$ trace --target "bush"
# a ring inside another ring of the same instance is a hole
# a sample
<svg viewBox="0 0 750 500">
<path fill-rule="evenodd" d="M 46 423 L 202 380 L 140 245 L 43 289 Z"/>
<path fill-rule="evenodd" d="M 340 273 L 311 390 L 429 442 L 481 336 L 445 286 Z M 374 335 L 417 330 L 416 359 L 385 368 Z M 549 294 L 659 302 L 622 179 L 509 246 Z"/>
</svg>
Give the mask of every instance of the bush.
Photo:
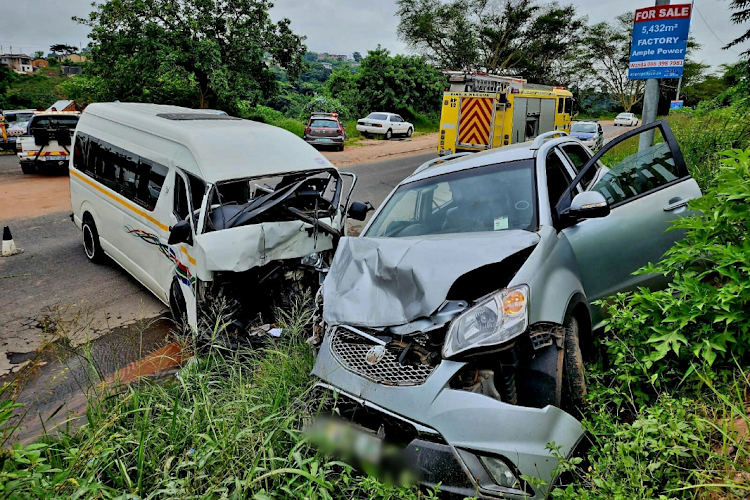
<svg viewBox="0 0 750 500">
<path fill-rule="evenodd" d="M 737 359 L 743 364 L 750 361 L 750 241 L 747 234 L 750 227 L 750 149 L 724 152 L 721 171 L 713 188 L 709 189 L 702 198 L 690 202 L 690 207 L 700 214 L 676 220 L 672 229 L 686 231 L 684 239 L 676 243 L 657 265 L 650 264 L 638 272 L 663 274 L 673 279 L 668 289 L 653 292 L 643 289 L 631 294 L 620 294 L 611 302 L 602 305 L 610 317 L 607 336 L 603 343 L 612 364 L 610 372 L 617 384 L 627 388 L 636 400 L 647 400 L 650 388 L 670 387 L 693 374 L 696 366 L 719 367 Z"/>
<path fill-rule="evenodd" d="M 306 125 L 298 120 L 284 116 L 284 114 L 271 108 L 264 106 L 252 106 L 245 102 L 241 102 L 239 108 L 239 116 L 243 118 L 264 123 L 282 128 L 300 137 L 303 136 Z"/>
</svg>

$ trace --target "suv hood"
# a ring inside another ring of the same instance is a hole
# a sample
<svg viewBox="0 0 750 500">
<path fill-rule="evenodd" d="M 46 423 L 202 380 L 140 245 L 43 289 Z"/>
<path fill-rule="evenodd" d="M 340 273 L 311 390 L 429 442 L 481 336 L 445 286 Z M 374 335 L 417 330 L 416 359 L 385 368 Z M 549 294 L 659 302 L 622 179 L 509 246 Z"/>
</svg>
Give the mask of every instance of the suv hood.
<svg viewBox="0 0 750 500">
<path fill-rule="evenodd" d="M 322 287 L 324 303 L 323 320 L 330 325 L 343 324 L 368 327 L 400 326 L 418 318 L 431 316 L 443 303 L 452 285 L 459 277 L 477 268 L 502 261 L 518 252 L 537 244 L 540 239 L 538 234 L 520 230 L 506 230 L 499 232 L 471 233 L 402 238 L 388 238 L 346 237 L 341 239 L 329 272 Z"/>
</svg>

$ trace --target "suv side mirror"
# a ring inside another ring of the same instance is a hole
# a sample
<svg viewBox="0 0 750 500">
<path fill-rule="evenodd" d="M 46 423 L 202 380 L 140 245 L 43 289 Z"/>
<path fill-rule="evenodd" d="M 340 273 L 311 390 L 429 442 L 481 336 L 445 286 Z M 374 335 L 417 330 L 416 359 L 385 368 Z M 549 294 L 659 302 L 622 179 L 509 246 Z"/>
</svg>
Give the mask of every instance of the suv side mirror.
<svg viewBox="0 0 750 500">
<path fill-rule="evenodd" d="M 610 208 L 605 197 L 599 191 L 588 191 L 577 194 L 572 200 L 570 208 L 565 215 L 572 218 L 578 218 L 585 219 L 606 217 L 610 212 Z"/>
<path fill-rule="evenodd" d="M 192 232 L 191 227 L 189 221 L 185 220 L 181 220 L 174 225 L 170 229 L 170 234 L 168 240 L 169 245 L 184 243 L 192 244 Z"/>
<path fill-rule="evenodd" d="M 348 217 L 360 221 L 364 221 L 368 212 L 375 209 L 369 201 L 364 203 L 356 201 L 350 205 L 347 213 Z"/>
</svg>

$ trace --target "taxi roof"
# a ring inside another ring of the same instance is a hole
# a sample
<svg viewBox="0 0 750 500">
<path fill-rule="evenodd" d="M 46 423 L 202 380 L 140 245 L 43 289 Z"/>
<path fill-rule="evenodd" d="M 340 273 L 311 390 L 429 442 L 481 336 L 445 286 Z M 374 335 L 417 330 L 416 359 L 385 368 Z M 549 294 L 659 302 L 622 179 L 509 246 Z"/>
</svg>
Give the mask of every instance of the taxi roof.
<svg viewBox="0 0 750 500">
<path fill-rule="evenodd" d="M 97 103 L 89 105 L 82 114 L 81 122 L 85 123 L 87 116 L 94 116 L 184 145 L 194 156 L 196 164 L 178 165 L 184 170 L 210 183 L 250 177 L 276 176 L 288 173 L 331 169 L 335 168 L 321 153 L 292 133 L 277 127 L 257 122 L 217 114 L 209 110 L 192 109 L 175 106 L 140 103 Z"/>
</svg>

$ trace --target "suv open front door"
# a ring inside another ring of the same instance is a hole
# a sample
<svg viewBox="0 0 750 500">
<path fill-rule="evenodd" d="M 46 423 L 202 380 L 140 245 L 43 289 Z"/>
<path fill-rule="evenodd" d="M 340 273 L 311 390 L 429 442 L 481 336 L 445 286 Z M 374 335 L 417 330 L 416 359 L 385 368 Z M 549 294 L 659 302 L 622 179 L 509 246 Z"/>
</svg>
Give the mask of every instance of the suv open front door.
<svg viewBox="0 0 750 500">
<path fill-rule="evenodd" d="M 702 195 L 696 181 L 691 178 L 679 147 L 669 125 L 662 120 L 629 132 L 613 140 L 598 152 L 580 171 L 556 207 L 562 232 L 568 239 L 576 256 L 588 301 L 594 301 L 621 291 L 631 290 L 639 286 L 657 287 L 666 285 L 666 278 L 656 275 L 632 275 L 634 271 L 650 262 L 657 262 L 672 245 L 684 235 L 683 231 L 667 231 L 674 219 L 688 214 L 687 202 Z M 586 171 L 593 169 L 604 169 L 596 177 L 595 184 L 585 187 L 590 191 L 597 191 L 603 195 L 612 210 L 607 217 L 583 220 L 572 220 L 565 215 L 570 208 L 575 186 L 583 179 L 592 178 Z M 639 140 L 643 134 L 653 135 L 650 147 L 639 148 Z"/>
</svg>

